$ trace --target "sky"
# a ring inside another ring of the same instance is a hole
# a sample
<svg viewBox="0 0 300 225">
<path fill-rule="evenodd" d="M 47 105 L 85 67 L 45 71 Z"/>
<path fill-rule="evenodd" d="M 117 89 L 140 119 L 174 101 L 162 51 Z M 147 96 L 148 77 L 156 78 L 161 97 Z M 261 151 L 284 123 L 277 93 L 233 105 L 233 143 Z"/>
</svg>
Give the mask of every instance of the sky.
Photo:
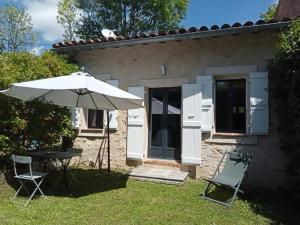
<svg viewBox="0 0 300 225">
<path fill-rule="evenodd" d="M 258 20 L 261 13 L 266 11 L 270 5 L 278 1 L 279 0 L 190 0 L 186 18 L 182 21 L 181 26 L 187 28 L 192 26 L 199 27 L 203 25 L 210 26 L 215 24 L 220 25 L 227 23 L 232 24 L 236 22 L 244 23 L 249 20 L 254 21 Z M 57 4 L 58 0 L 0 0 L 0 6 L 2 6 L 6 3 L 11 3 L 23 8 L 31 15 L 34 30 L 39 33 L 39 37 L 38 41 L 32 50 L 34 53 L 38 54 L 45 49 L 50 48 L 52 44 L 63 40 L 62 33 L 63 35 L 63 28 L 56 22 L 57 10 Z"/>
</svg>

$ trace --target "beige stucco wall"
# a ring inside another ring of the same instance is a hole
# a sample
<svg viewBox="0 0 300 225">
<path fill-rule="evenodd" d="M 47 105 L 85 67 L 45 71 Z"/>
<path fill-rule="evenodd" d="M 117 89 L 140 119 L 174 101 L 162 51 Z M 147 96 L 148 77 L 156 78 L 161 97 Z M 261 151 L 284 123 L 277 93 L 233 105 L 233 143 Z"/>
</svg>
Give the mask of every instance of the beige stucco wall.
<svg viewBox="0 0 300 225">
<path fill-rule="evenodd" d="M 277 33 L 269 32 L 264 33 L 248 34 L 196 40 L 178 41 L 163 43 L 119 48 L 105 49 L 100 49 L 79 52 L 75 57 L 80 66 L 85 66 L 92 74 L 103 76 L 103 79 L 115 79 L 119 80 L 119 87 L 125 90 L 130 86 L 136 86 L 144 84 L 163 86 L 179 83 L 195 83 L 197 75 L 206 74 L 210 67 L 238 66 L 245 65 L 253 65 L 257 66 L 257 71 L 266 71 L 267 62 L 271 57 L 274 51 L 276 45 Z M 206 135 L 204 135 L 201 154 L 202 158 L 202 165 L 199 167 L 190 167 L 189 169 L 195 177 L 207 176 L 211 175 L 225 150 L 232 150 L 237 148 L 254 153 L 253 161 L 249 169 L 249 184 L 256 186 L 273 186 L 277 187 L 285 184 L 285 156 L 279 149 L 278 140 L 275 131 L 275 126 L 272 122 L 272 108 L 270 108 L 271 116 L 270 135 L 266 136 L 258 137 L 258 144 L 252 145 L 214 144 L 206 143 Z M 122 111 L 119 115 L 119 126 L 112 136 L 112 168 L 128 168 L 126 161 L 126 113 Z M 96 162 L 99 147 L 104 139 L 102 138 L 95 138 L 77 137 L 75 144 L 84 149 L 84 157 L 86 162 L 91 161 Z M 106 151 L 102 150 L 101 157 L 103 160 L 101 166 L 106 167 Z M 162 64 L 166 66 L 166 77 L 161 75 L 160 68 Z M 160 79 L 161 82 L 150 83 L 154 79 Z M 146 121 L 145 133 L 147 141 L 147 123 Z M 163 82 L 164 79 L 171 79 L 167 82 Z M 148 97 L 146 93 L 145 97 L 146 101 Z"/>
<path fill-rule="evenodd" d="M 205 74 L 208 67 L 223 66 L 248 65 L 256 64 L 258 67 L 258 71 L 266 71 L 267 59 L 270 59 L 275 47 L 275 43 L 276 33 L 264 33 L 234 36 L 229 36 L 216 38 L 181 41 L 176 41 L 159 44 L 141 45 L 129 47 L 104 49 L 97 49 L 90 51 L 83 51 L 78 54 L 75 59 L 79 62 L 79 65 L 85 66 L 92 74 L 110 74 L 111 78 L 119 80 L 119 87 L 127 90 L 127 86 L 135 86 L 140 84 L 140 80 L 149 79 L 162 79 L 160 68 L 162 64 L 166 65 L 167 78 L 188 78 L 191 82 L 195 82 L 195 77 L 201 74 Z"/>
</svg>

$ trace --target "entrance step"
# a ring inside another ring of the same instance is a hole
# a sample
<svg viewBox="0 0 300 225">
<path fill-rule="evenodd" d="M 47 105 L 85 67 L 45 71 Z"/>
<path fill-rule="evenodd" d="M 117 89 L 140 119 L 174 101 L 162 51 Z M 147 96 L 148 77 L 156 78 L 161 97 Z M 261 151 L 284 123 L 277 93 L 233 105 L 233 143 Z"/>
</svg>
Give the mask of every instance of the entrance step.
<svg viewBox="0 0 300 225">
<path fill-rule="evenodd" d="M 181 164 L 178 162 L 174 160 L 170 160 L 154 159 L 147 159 L 145 160 L 144 161 L 144 165 L 151 165 L 149 166 L 153 165 L 164 166 L 170 167 L 179 168 L 181 167 Z"/>
<path fill-rule="evenodd" d="M 179 185 L 183 185 L 187 179 L 188 175 L 188 172 L 185 172 L 181 171 L 177 168 L 173 168 L 162 166 L 157 166 L 153 167 L 147 166 L 141 166 L 134 168 L 129 174 L 130 177 L 136 180 L 154 182 L 168 184 Z"/>
</svg>

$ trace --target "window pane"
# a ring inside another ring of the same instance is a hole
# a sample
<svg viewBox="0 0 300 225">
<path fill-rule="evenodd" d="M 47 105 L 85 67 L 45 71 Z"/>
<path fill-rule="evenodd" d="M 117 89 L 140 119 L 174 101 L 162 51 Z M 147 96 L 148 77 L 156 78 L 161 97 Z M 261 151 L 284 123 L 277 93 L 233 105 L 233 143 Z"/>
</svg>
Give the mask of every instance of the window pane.
<svg viewBox="0 0 300 225">
<path fill-rule="evenodd" d="M 164 106 L 163 93 L 162 89 L 152 89 L 151 92 L 151 100 L 152 120 L 152 143 L 151 141 L 152 146 L 157 146 L 162 147 L 163 145 L 163 133 L 164 127 L 162 126 L 163 122 L 163 116 Z"/>
<path fill-rule="evenodd" d="M 238 80 L 230 80 L 216 81 L 216 130 L 219 132 L 245 132 L 246 128 L 246 80 L 242 79 Z"/>
<path fill-rule="evenodd" d="M 181 147 L 181 89 L 179 88 L 170 88 L 166 90 L 168 91 L 168 92 L 167 113 L 167 126 L 168 136 L 167 134 L 168 140 L 168 147 L 177 148 Z"/>
<path fill-rule="evenodd" d="M 229 129 L 229 116 L 228 107 L 229 101 L 228 103 L 229 91 L 229 85 L 228 81 L 216 81 L 216 127 L 217 131 L 224 131 Z"/>
<path fill-rule="evenodd" d="M 102 129 L 103 127 L 103 110 L 97 110 L 89 109 L 88 112 L 88 128 L 97 128 Z"/>
</svg>

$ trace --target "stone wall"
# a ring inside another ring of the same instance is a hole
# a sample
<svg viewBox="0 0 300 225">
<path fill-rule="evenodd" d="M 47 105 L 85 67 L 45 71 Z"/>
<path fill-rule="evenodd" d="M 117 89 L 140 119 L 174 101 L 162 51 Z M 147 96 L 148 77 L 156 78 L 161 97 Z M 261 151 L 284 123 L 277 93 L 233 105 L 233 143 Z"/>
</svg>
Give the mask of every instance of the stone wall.
<svg viewBox="0 0 300 225">
<path fill-rule="evenodd" d="M 202 144 L 202 165 L 197 168 L 197 177 L 211 177 L 215 170 L 223 155 L 225 151 L 230 151 L 237 150 L 252 153 L 253 157 L 249 166 L 248 171 L 248 176 L 245 177 L 245 181 L 248 185 L 257 187 L 261 187 L 277 188 L 285 186 L 287 177 L 285 171 L 286 160 L 286 156 L 283 152 L 279 150 L 278 146 L 278 140 L 271 136 L 267 137 L 258 137 L 258 144 L 254 145 L 243 145 L 221 144 L 217 144 L 205 143 L 205 140 Z"/>
<path fill-rule="evenodd" d="M 98 135 L 102 137 L 97 137 L 79 136 L 75 139 L 74 146 L 83 149 L 83 153 L 81 159 L 81 163 L 87 166 L 95 167 L 104 169 L 107 168 L 107 136 Z M 127 111 L 118 111 L 118 126 L 117 130 L 111 130 L 110 133 L 111 160 L 111 168 L 116 169 L 128 169 L 129 167 L 126 163 L 126 154 L 127 120 Z"/>
<path fill-rule="evenodd" d="M 130 86 L 144 85 L 147 91 L 147 82 L 153 84 L 150 80 L 155 80 L 163 88 L 164 80 L 173 81 L 178 80 L 195 84 L 196 76 L 206 74 L 214 67 L 226 67 L 248 65 L 254 65 L 257 71 L 266 71 L 267 63 L 274 53 L 278 32 L 265 32 L 263 33 L 247 34 L 235 36 L 229 36 L 217 38 L 210 38 L 177 42 L 170 42 L 110 49 L 101 49 L 79 52 L 75 57 L 79 64 L 84 66 L 95 75 L 101 76 L 105 79 L 119 79 L 119 87 L 125 90 Z M 246 179 L 247 183 L 254 186 L 266 186 L 274 188 L 284 186 L 286 178 L 285 170 L 286 160 L 284 153 L 280 151 L 274 120 L 274 115 L 270 106 L 270 134 L 266 136 L 258 136 L 256 144 L 245 144 L 208 143 L 209 137 L 204 134 L 201 151 L 202 163 L 200 167 L 182 166 L 183 170 L 189 169 L 193 177 L 211 176 L 225 151 L 231 151 L 235 149 L 252 152 L 254 156 L 249 168 L 249 175 Z M 98 167 L 98 161 L 101 168 L 107 168 L 107 144 L 105 137 L 95 138 L 79 136 L 75 142 L 76 146 L 84 149 L 83 160 L 87 165 L 91 161 L 94 167 Z M 130 167 L 126 163 L 126 129 L 127 123 L 126 112 L 119 112 L 118 123 L 118 130 L 112 131 L 111 140 L 111 164 L 112 168 L 128 169 Z M 161 64 L 166 66 L 166 76 L 162 77 L 160 70 Z M 148 124 L 145 120 L 145 132 L 146 142 L 148 138 Z M 147 158 L 147 142 L 145 144 L 145 158 Z M 97 159 L 100 151 L 100 160 Z M 147 93 L 145 99 L 147 104 Z"/>
<path fill-rule="evenodd" d="M 286 177 L 285 168 L 287 157 L 279 148 L 279 141 L 274 123 L 271 123 L 270 128 L 270 134 L 266 136 L 257 136 L 257 144 L 226 144 L 226 138 L 224 138 L 224 143 L 207 143 L 211 136 L 208 134 L 203 134 L 203 138 L 201 151 L 202 165 L 197 167 L 191 166 L 188 168 L 193 178 L 209 177 L 213 174 L 225 151 L 229 151 L 238 150 L 254 154 L 248 170 L 248 175 L 245 179 L 245 181 L 248 185 L 258 187 L 258 186 L 276 188 L 286 186 Z M 127 135 L 126 131 L 127 121 L 127 111 L 118 111 L 118 127 L 117 131 L 111 131 L 111 169 L 123 169 L 127 170 L 132 167 L 126 161 L 126 141 Z M 84 165 L 99 168 L 99 161 L 102 169 L 107 169 L 107 138 L 99 138 L 77 137 L 75 142 L 75 146 L 84 149 L 81 161 Z M 183 170 L 186 170 L 185 166 L 181 166 Z M 100 151 L 100 161 L 98 157 Z M 233 137 L 232 139 L 239 138 L 237 137 Z"/>
</svg>

